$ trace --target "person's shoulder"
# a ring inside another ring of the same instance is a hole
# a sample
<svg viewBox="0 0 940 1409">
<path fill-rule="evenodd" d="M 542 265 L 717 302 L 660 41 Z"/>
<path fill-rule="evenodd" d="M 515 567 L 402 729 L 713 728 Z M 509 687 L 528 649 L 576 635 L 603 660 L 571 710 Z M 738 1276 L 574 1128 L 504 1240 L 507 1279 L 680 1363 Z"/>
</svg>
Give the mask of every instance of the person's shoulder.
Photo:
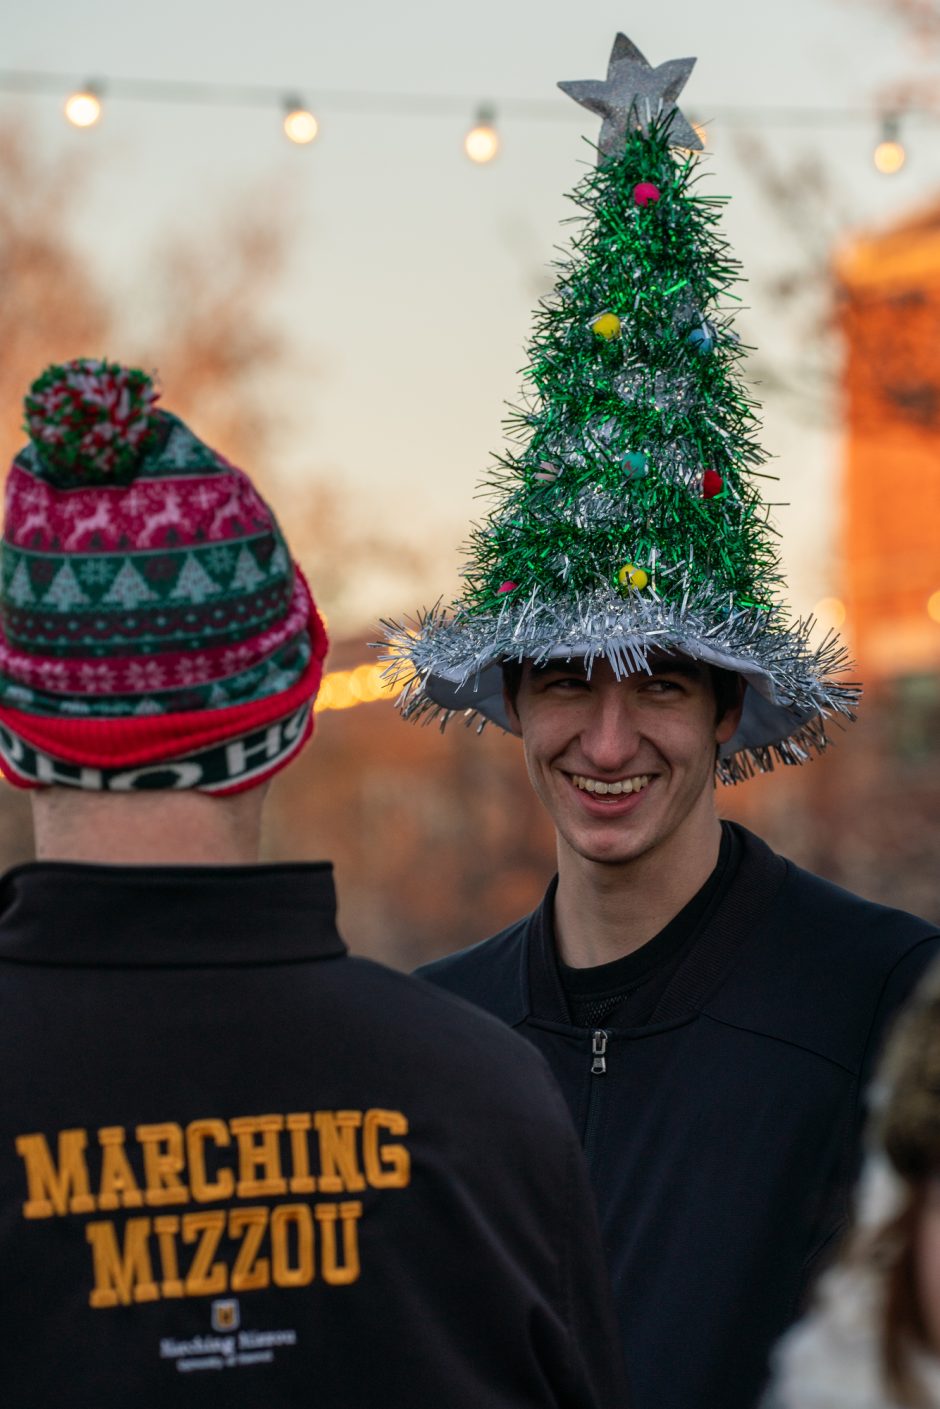
<svg viewBox="0 0 940 1409">
<path fill-rule="evenodd" d="M 930 921 L 900 909 L 868 899 L 788 861 L 785 898 L 798 914 L 812 920 L 814 930 L 824 935 L 830 944 L 839 945 L 851 952 L 856 961 L 867 958 L 881 967 L 897 961 L 913 948 L 931 941 L 940 941 L 940 929 Z"/>
<path fill-rule="evenodd" d="M 513 1063 L 542 1067 L 542 1059 L 532 1046 L 508 1027 L 505 1021 L 458 995 L 423 981 L 421 977 L 405 974 L 368 959 L 353 956 L 346 960 L 354 975 L 353 988 L 359 1002 L 371 1013 L 370 1027 L 373 1046 L 386 1038 L 390 1049 L 393 1043 L 398 1051 L 436 1049 L 435 1066 L 453 1060 L 459 1067 Z"/>
<path fill-rule="evenodd" d="M 759 914 L 724 979 L 703 1006 L 708 1016 L 813 1052 L 850 1070 L 858 1070 L 872 1041 L 905 1001 L 931 962 L 940 959 L 940 932 L 929 922 L 901 910 L 870 901 L 774 854 L 757 838 L 739 828 L 744 844 L 743 863 L 774 880 Z"/>
<path fill-rule="evenodd" d="M 417 977 L 448 993 L 456 995 L 510 1024 L 521 1021 L 527 1013 L 528 983 L 527 974 L 528 932 L 533 916 L 525 916 L 496 934 L 471 946 L 423 965 L 416 970 Z"/>
<path fill-rule="evenodd" d="M 787 943 L 799 945 L 801 937 L 832 959 L 841 951 L 851 957 L 855 966 L 870 962 L 880 969 L 891 966 L 911 949 L 931 941 L 940 942 L 940 930 L 928 920 L 894 907 L 870 900 L 785 858 L 776 858 L 782 865 L 782 881 L 774 906 L 768 908 L 767 921 L 775 913 L 788 937 Z M 742 828 L 737 828 L 743 838 L 746 856 L 761 852 L 772 855 L 764 842 Z"/>
</svg>

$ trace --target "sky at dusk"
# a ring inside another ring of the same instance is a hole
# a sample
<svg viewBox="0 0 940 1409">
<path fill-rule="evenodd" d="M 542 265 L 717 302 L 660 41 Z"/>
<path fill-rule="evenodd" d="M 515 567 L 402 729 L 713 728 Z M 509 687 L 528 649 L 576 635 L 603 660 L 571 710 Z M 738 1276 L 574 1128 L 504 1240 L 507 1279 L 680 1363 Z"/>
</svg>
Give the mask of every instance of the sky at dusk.
<svg viewBox="0 0 940 1409">
<path fill-rule="evenodd" d="M 653 63 L 692 53 L 699 61 L 681 101 L 684 112 L 707 121 L 715 110 L 751 110 L 710 123 L 707 190 L 733 197 L 724 227 L 751 281 L 738 327 L 770 366 L 799 362 L 805 328 L 771 297 L 775 272 L 800 265 L 801 245 L 759 189 L 738 140 L 751 129 L 765 143 L 801 198 L 798 162 L 812 153 L 824 160 L 828 185 L 819 227 L 835 233 L 886 222 L 932 200 L 940 189 L 937 126 L 922 125 L 909 133 L 910 160 L 897 178 L 878 177 L 871 164 L 877 94 L 889 83 L 931 71 L 901 27 L 862 0 L 792 0 L 786 7 L 736 0 L 640 7 L 604 0 L 474 0 L 461 6 L 418 0 L 299 4 L 292 0 L 163 0 L 159 7 L 100 0 L 8 6 L 0 20 L 0 68 L 58 72 L 74 78 L 140 77 L 267 85 L 304 95 L 322 122 L 314 145 L 295 150 L 282 137 L 277 108 L 172 106 L 113 98 L 98 129 L 77 133 L 62 121 L 57 97 L 0 93 L 0 115 L 28 125 L 39 155 L 94 149 L 75 236 L 94 254 L 133 317 L 157 243 L 182 229 L 213 240 L 240 208 L 262 199 L 290 224 L 292 253 L 272 311 L 293 347 L 293 372 L 271 388 L 285 419 L 277 450 L 300 492 L 316 478 L 329 480 L 358 516 L 396 541 L 428 544 L 429 580 L 419 586 L 425 602 L 453 589 L 459 542 L 478 507 L 473 489 L 503 439 L 504 403 L 515 399 L 532 312 L 566 212 L 565 194 L 579 177 L 598 123 L 554 88 L 557 79 L 602 77 L 616 29 L 628 32 Z M 839 588 L 835 558 L 839 441 L 836 417 L 793 396 L 756 392 L 765 402 L 765 443 L 782 482 L 773 496 L 791 503 L 778 516 L 797 611 Z M 356 112 L 317 96 L 327 91 L 461 95 L 466 111 L 419 114 Z M 361 576 L 362 619 L 413 609 L 415 584 L 351 561 L 349 571 Z M 493 101 L 504 147 L 493 164 L 476 169 L 461 154 L 462 136 L 479 101 Z M 768 108 L 871 110 L 871 121 L 767 125 Z M 500 102 L 538 99 L 545 116 L 499 115 Z"/>
</svg>

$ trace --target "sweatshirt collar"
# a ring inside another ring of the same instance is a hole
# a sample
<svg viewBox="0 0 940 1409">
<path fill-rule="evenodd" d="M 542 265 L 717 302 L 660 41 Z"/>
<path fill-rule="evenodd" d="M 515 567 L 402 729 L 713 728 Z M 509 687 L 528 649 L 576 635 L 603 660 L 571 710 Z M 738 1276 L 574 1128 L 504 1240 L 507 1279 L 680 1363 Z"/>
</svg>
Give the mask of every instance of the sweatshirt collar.
<svg viewBox="0 0 940 1409">
<path fill-rule="evenodd" d="M 247 866 L 118 866 L 39 861 L 14 868 L 0 878 L 0 961 L 73 966 L 207 966 L 299 961 L 342 956 L 347 950 L 335 926 L 336 901 L 330 862 Z"/>
</svg>

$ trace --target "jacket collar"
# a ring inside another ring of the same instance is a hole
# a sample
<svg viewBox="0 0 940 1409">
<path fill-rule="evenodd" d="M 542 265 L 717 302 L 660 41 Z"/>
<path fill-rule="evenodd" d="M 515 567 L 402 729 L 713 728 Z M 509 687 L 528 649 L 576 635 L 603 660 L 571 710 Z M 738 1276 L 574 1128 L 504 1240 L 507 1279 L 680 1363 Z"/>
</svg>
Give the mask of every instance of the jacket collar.
<svg viewBox="0 0 940 1409">
<path fill-rule="evenodd" d="M 671 980 L 654 1013 L 650 1025 L 673 1024 L 700 1010 L 708 997 L 722 982 L 743 945 L 757 931 L 786 875 L 787 863 L 751 832 L 739 825 L 725 822 L 735 830 L 741 845 L 741 860 L 729 890 L 705 924 L 692 949 Z M 517 1003 L 524 1016 L 532 1016 L 554 1024 L 571 1025 L 557 964 L 554 927 L 554 903 L 558 877 L 554 877 L 540 905 L 526 920 L 524 944 L 527 956 Z"/>
<path fill-rule="evenodd" d="M 554 919 L 554 908 L 558 879 L 557 873 L 553 878 L 540 905 L 530 918 L 529 939 L 528 986 L 531 1012 L 543 1020 L 568 1026 L 571 1024 L 559 970 L 555 940 Z"/>
<path fill-rule="evenodd" d="M 0 878 L 0 961 L 75 966 L 203 966 L 297 961 L 341 956 L 347 951 L 335 924 L 335 896 L 331 863 L 242 866 L 118 866 L 39 861 L 15 868 Z"/>
</svg>

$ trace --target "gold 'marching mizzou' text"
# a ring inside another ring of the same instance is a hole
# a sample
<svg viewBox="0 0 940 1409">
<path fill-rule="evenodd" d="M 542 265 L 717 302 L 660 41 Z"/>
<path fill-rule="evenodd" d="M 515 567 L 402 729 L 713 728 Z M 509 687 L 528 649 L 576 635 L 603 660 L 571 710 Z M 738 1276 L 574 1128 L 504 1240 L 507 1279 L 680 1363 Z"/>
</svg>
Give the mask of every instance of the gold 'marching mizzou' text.
<svg viewBox="0 0 940 1409">
<path fill-rule="evenodd" d="M 410 1126 L 402 1111 L 372 1108 L 197 1119 L 184 1126 L 174 1122 L 103 1127 L 92 1133 L 82 1128 L 59 1130 L 53 1149 L 44 1133 L 20 1134 L 15 1143 L 27 1177 L 23 1217 L 34 1220 L 148 1209 L 179 1210 L 91 1220 L 84 1227 L 92 1258 L 91 1307 L 103 1308 L 155 1300 L 308 1285 L 318 1276 L 331 1287 L 352 1284 L 360 1275 L 358 1227 L 364 1202 L 351 1194 L 408 1187 L 412 1162 L 404 1140 Z M 291 1200 L 185 1210 L 186 1206 L 260 1199 Z"/>
</svg>

